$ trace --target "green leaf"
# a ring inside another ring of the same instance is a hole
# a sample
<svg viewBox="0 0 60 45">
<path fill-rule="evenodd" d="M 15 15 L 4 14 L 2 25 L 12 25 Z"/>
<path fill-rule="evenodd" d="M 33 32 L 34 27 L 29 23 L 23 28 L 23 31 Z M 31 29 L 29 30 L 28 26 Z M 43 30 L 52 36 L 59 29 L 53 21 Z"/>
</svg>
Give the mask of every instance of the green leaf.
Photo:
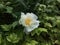
<svg viewBox="0 0 60 45">
<path fill-rule="evenodd" d="M 9 42 L 14 43 L 18 43 L 20 39 L 17 34 L 13 33 L 10 34 L 6 37 Z"/>
<path fill-rule="evenodd" d="M 2 4 L 0 4 L 0 9 L 4 8 L 5 6 Z"/>
<path fill-rule="evenodd" d="M 30 43 L 26 43 L 25 45 L 32 45 Z"/>
<path fill-rule="evenodd" d="M 59 29 L 60 27 L 60 20 L 57 20 L 57 25 Z"/>
<path fill-rule="evenodd" d="M 3 30 L 4 31 L 9 31 L 11 29 L 11 25 L 1 25 L 1 27 Z"/>
<path fill-rule="evenodd" d="M 18 21 L 16 21 L 14 22 L 13 23 L 11 26 L 13 27 L 13 29 L 18 25 Z"/>
<path fill-rule="evenodd" d="M 34 40 L 31 40 L 31 45 L 35 45 L 39 43 L 38 42 Z"/>
<path fill-rule="evenodd" d="M 41 32 L 48 32 L 47 29 L 43 28 L 38 28 L 34 30 L 34 32 L 33 30 L 31 34 L 32 36 L 36 34 L 39 35 L 40 35 Z"/>
<path fill-rule="evenodd" d="M 7 6 L 6 8 L 8 13 L 12 13 L 13 9 L 12 7 Z"/>
<path fill-rule="evenodd" d="M 43 26 L 48 28 L 53 26 L 49 23 L 43 23 L 46 25 Z"/>
<path fill-rule="evenodd" d="M 57 28 L 53 28 L 51 31 L 55 33 L 60 33 L 60 30 Z"/>
<path fill-rule="evenodd" d="M 30 41 L 23 43 L 23 45 L 37 45 L 38 43 L 38 42 L 34 40 L 30 40 Z"/>
<path fill-rule="evenodd" d="M 59 2 L 60 4 L 60 0 L 56 0 Z"/>
</svg>

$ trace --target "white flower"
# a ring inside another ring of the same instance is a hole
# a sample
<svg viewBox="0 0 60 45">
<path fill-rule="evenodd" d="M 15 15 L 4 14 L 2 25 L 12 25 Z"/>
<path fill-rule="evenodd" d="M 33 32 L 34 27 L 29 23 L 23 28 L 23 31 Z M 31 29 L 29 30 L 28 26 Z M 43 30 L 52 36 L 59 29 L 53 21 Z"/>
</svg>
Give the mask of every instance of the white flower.
<svg viewBox="0 0 60 45">
<path fill-rule="evenodd" d="M 21 13 L 21 17 L 19 21 L 19 24 L 21 24 L 25 27 L 24 32 L 27 33 L 31 32 L 33 30 L 39 26 L 39 20 L 37 20 L 38 18 L 35 14 L 31 13 L 26 13 L 28 14 Z"/>
</svg>

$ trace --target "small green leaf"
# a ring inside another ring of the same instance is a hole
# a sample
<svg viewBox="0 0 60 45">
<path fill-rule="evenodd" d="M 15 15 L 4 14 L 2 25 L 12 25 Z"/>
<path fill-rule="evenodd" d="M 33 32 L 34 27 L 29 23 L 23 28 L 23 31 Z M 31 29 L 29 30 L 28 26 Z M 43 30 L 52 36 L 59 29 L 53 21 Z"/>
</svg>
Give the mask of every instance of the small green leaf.
<svg viewBox="0 0 60 45">
<path fill-rule="evenodd" d="M 11 29 L 11 25 L 1 25 L 1 27 L 3 30 L 4 31 L 9 31 Z"/>
<path fill-rule="evenodd" d="M 16 21 L 12 23 L 14 24 L 10 25 L 14 28 L 18 25 L 18 21 Z"/>
<path fill-rule="evenodd" d="M 31 45 L 35 45 L 39 43 L 38 42 L 34 40 L 31 40 Z"/>
<path fill-rule="evenodd" d="M 46 28 L 51 27 L 53 26 L 49 23 L 45 23 L 44 27 L 48 27 Z"/>
<path fill-rule="evenodd" d="M 43 28 L 38 28 L 34 30 L 34 32 L 33 30 L 31 34 L 32 36 L 36 34 L 39 35 L 40 35 L 41 32 L 48 32 L 47 29 Z"/>
<path fill-rule="evenodd" d="M 4 6 L 3 4 L 0 4 L 0 9 L 5 7 Z"/>
<path fill-rule="evenodd" d="M 8 6 L 6 8 L 8 13 L 12 13 L 13 8 Z"/>
<path fill-rule="evenodd" d="M 19 42 L 20 39 L 17 34 L 13 33 L 10 34 L 6 37 L 9 42 L 15 43 Z"/>
<path fill-rule="evenodd" d="M 25 45 L 32 45 L 30 43 L 26 43 Z"/>
<path fill-rule="evenodd" d="M 38 42 L 34 40 L 31 40 L 26 42 L 22 45 L 37 45 L 38 43 Z"/>
</svg>

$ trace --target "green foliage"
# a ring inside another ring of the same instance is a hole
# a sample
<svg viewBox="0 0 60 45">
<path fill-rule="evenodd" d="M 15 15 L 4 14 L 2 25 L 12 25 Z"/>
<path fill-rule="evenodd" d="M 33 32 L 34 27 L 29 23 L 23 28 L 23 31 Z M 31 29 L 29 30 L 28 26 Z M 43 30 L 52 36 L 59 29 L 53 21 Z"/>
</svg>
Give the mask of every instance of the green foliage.
<svg viewBox="0 0 60 45">
<path fill-rule="evenodd" d="M 2 35 L 1 33 L 0 36 L 0 44 L 3 42 Z"/>
<path fill-rule="evenodd" d="M 6 7 L 7 13 L 12 13 L 12 9 L 14 8 L 10 7 L 6 6 L 8 7 Z"/>
<path fill-rule="evenodd" d="M 6 37 L 8 41 L 13 43 L 17 43 L 20 39 L 17 35 L 18 34 L 12 33 L 10 34 Z"/>
<path fill-rule="evenodd" d="M 41 32 L 48 32 L 47 29 L 43 28 L 38 28 L 34 30 L 31 34 L 33 36 L 34 36 L 36 32 L 37 35 L 40 35 Z"/>
<path fill-rule="evenodd" d="M 59 29 L 60 27 L 60 20 L 57 20 L 57 25 Z"/>
<path fill-rule="evenodd" d="M 0 0 L 0 45 L 60 45 L 60 0 Z M 24 31 L 24 27 L 20 25 L 19 26 L 19 21 L 21 14 L 21 12 L 28 13 L 29 12 L 30 13 L 31 12 L 37 15 L 38 16 L 38 20 L 40 21 L 39 27 L 35 29 L 31 32 L 29 34 L 25 34 Z"/>
<path fill-rule="evenodd" d="M 11 27 L 10 25 L 1 25 L 1 27 L 3 30 L 4 31 L 8 31 L 12 28 Z"/>
<path fill-rule="evenodd" d="M 38 42 L 34 40 L 30 40 L 27 42 L 23 43 L 23 45 L 37 45 L 38 43 Z"/>
</svg>

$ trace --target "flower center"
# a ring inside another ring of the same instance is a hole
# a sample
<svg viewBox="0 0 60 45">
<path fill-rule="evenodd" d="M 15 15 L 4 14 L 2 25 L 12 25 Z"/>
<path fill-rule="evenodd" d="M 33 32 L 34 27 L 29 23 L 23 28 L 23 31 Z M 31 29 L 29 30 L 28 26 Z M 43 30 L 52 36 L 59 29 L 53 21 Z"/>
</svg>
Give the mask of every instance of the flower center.
<svg viewBox="0 0 60 45">
<path fill-rule="evenodd" d="M 30 18 L 26 18 L 25 20 L 25 24 L 28 25 L 32 24 L 31 23 L 31 19 Z"/>
</svg>

